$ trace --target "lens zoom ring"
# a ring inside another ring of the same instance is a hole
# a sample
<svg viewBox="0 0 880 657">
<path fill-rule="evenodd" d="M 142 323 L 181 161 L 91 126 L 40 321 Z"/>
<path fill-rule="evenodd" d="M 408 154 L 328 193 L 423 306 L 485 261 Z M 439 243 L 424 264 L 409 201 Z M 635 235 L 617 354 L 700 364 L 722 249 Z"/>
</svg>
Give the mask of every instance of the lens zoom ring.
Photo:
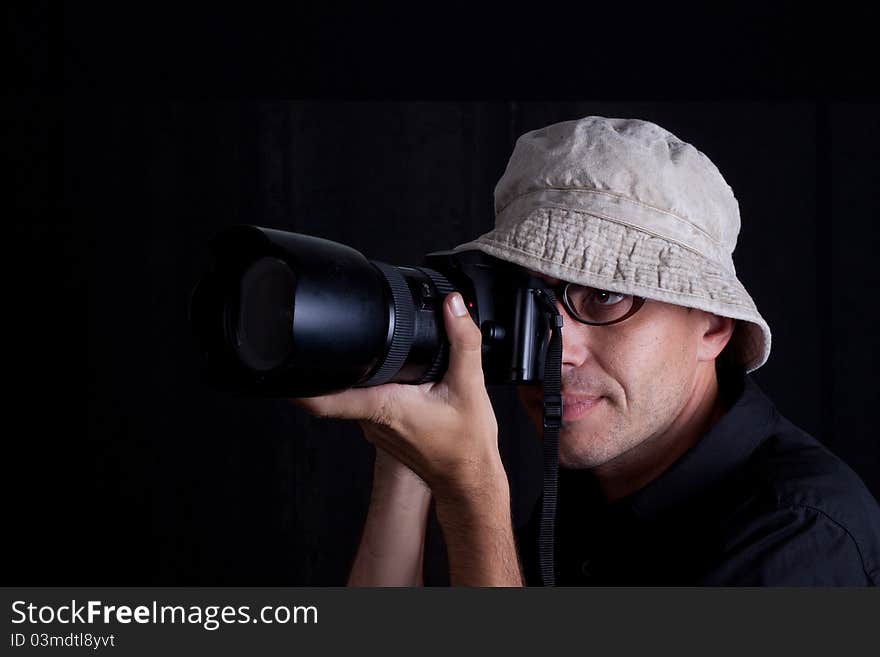
<svg viewBox="0 0 880 657">
<path fill-rule="evenodd" d="M 444 338 L 441 342 L 438 350 L 433 362 L 426 372 L 416 383 L 419 384 L 440 379 L 442 373 L 444 373 L 448 366 L 448 340 Z M 419 267 L 417 269 L 428 276 L 434 285 L 440 298 L 443 299 L 449 294 L 454 291 L 454 288 L 444 276 L 438 272 L 427 268 Z M 442 324 L 443 320 L 442 311 L 436 320 Z"/>
<path fill-rule="evenodd" d="M 413 341 L 415 318 L 415 310 L 411 292 L 402 273 L 396 267 L 377 261 L 370 262 L 383 274 L 389 285 L 393 297 L 394 327 L 390 347 L 384 361 L 378 370 L 367 381 L 360 385 L 365 387 L 379 385 L 386 383 L 402 368 L 408 356 Z"/>
</svg>

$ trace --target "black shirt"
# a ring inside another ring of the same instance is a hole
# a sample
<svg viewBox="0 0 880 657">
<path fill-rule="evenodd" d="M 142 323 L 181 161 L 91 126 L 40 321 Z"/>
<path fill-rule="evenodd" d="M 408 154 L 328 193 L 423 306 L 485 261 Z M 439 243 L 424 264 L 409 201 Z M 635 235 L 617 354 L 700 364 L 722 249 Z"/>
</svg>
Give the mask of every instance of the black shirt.
<svg viewBox="0 0 880 657">
<path fill-rule="evenodd" d="M 749 586 L 828 585 L 853 586 L 880 584 L 880 506 L 855 473 L 820 443 L 780 415 L 772 403 L 748 376 L 724 384 L 733 405 L 699 442 L 656 479 L 626 498 L 606 504 L 590 471 L 560 469 L 556 531 L 556 585 L 602 586 L 703 585 Z M 537 531 L 540 519 L 540 501 L 527 525 L 517 531 L 517 540 L 527 585 L 541 585 L 537 556 Z"/>
</svg>

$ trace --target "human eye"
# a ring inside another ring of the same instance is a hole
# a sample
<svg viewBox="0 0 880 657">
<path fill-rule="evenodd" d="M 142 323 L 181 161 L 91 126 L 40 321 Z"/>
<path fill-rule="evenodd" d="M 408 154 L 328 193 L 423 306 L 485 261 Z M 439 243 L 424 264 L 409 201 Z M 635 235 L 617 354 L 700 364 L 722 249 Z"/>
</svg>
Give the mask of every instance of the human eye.
<svg viewBox="0 0 880 657">
<path fill-rule="evenodd" d="M 602 306 L 612 306 L 622 302 L 626 299 L 627 295 L 601 290 L 592 290 L 592 301 Z"/>
<path fill-rule="evenodd" d="M 605 324 L 612 323 L 625 316 L 632 307 L 635 298 L 630 295 L 583 286 L 570 285 L 567 289 L 567 308 L 577 318 L 588 323 L 599 324 Z"/>
</svg>

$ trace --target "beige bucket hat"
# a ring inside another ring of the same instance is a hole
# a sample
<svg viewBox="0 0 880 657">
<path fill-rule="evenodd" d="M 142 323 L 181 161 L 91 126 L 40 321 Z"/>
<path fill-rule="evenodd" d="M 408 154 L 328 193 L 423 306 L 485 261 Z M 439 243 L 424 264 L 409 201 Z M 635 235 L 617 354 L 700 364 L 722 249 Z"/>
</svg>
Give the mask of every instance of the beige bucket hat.
<svg viewBox="0 0 880 657">
<path fill-rule="evenodd" d="M 739 320 L 727 349 L 732 358 L 751 372 L 765 363 L 770 353 L 771 332 L 736 274 L 732 257 L 740 227 L 739 206 L 733 192 L 709 157 L 654 123 L 633 119 L 615 119 L 592 116 L 560 123 L 524 134 L 518 139 L 506 170 L 495 188 L 495 229 L 454 249 L 474 249 L 561 280 L 698 309 Z"/>
</svg>

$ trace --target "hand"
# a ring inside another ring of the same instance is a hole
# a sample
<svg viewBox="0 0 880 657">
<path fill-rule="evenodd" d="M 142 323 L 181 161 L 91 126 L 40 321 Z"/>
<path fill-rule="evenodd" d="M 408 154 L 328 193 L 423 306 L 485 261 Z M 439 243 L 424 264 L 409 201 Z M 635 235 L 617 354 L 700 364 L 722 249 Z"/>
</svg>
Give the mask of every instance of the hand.
<svg viewBox="0 0 880 657">
<path fill-rule="evenodd" d="M 446 330 L 450 345 L 448 370 L 441 381 L 417 385 L 393 384 L 353 389 L 316 397 L 291 399 L 296 405 L 317 416 L 359 420 L 368 440 L 407 466 L 428 484 L 436 496 L 474 491 L 506 481 L 497 443 L 497 422 L 485 387 L 481 356 L 482 334 L 466 311 L 461 295 L 453 292 L 444 300 L 443 311 Z"/>
</svg>

